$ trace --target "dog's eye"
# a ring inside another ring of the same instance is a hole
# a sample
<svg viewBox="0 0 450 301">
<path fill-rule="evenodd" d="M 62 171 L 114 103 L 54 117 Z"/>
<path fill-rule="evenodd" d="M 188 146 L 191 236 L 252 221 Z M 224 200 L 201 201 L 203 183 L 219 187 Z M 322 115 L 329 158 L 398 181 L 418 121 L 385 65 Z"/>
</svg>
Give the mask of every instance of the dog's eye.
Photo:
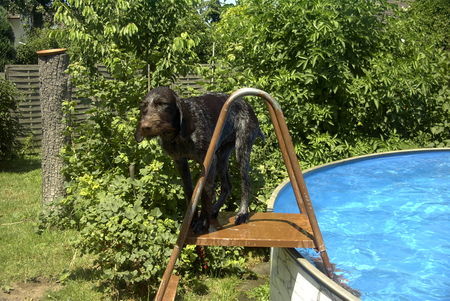
<svg viewBox="0 0 450 301">
<path fill-rule="evenodd" d="M 148 104 L 147 102 L 142 102 L 140 105 L 140 110 L 145 110 L 143 109 L 147 108 Z"/>
<path fill-rule="evenodd" d="M 162 99 L 155 99 L 157 100 L 153 100 L 155 101 L 153 102 L 155 106 L 166 106 L 169 104 Z"/>
</svg>

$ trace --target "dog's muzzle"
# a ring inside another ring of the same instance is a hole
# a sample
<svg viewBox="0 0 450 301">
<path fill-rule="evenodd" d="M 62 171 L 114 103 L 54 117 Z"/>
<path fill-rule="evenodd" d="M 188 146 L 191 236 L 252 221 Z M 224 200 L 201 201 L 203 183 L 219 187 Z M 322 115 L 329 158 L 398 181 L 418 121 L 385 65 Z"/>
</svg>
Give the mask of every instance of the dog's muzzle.
<svg viewBox="0 0 450 301">
<path fill-rule="evenodd" d="M 139 123 L 135 133 L 135 139 L 138 143 L 142 141 L 143 141 L 144 138 L 150 138 L 154 136 L 153 134 L 152 136 L 152 127 L 147 123 Z"/>
</svg>

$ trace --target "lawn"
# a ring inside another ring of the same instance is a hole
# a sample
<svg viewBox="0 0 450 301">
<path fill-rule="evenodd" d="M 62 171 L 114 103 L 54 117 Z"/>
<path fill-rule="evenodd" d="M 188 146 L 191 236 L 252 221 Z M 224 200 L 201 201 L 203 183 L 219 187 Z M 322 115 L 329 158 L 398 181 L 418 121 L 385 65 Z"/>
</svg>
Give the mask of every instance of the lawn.
<svg viewBox="0 0 450 301">
<path fill-rule="evenodd" d="M 40 161 L 36 159 L 24 159 L 5 162 L 0 160 L 0 300 L 115 300 L 106 292 L 101 290 L 92 262 L 92 258 L 88 256 L 82 256 L 72 247 L 71 242 L 77 238 L 77 232 L 73 230 L 46 230 L 38 235 L 39 216 L 41 200 L 41 176 Z M 210 278 L 203 276 L 196 280 L 194 287 L 184 287 L 176 300 L 267 300 L 268 288 L 266 273 L 255 280 L 244 280 L 232 275 L 222 278 Z"/>
<path fill-rule="evenodd" d="M 7 161 L 0 164 L 0 300 L 101 300 L 103 294 L 97 290 L 93 275 L 92 265 L 90 257 L 80 257 L 71 246 L 71 242 L 77 237 L 77 233 L 72 230 L 61 231 L 57 230 L 46 230 L 41 234 L 37 233 L 41 199 L 41 176 L 40 161 L 36 159 Z"/>
</svg>

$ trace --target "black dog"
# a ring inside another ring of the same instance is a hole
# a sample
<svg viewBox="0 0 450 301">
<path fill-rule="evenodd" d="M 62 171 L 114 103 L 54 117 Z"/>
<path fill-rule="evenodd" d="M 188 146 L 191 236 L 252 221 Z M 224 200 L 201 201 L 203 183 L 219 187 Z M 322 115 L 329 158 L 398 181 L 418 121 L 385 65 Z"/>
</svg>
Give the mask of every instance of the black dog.
<svg viewBox="0 0 450 301">
<path fill-rule="evenodd" d="M 141 113 L 135 136 L 137 142 L 141 142 L 145 138 L 160 136 L 162 147 L 173 160 L 181 175 L 186 198 L 190 200 L 193 190 L 191 176 L 188 161 L 190 159 L 202 164 L 206 154 L 221 109 L 228 96 L 224 94 L 207 94 L 197 97 L 182 99 L 178 97 L 174 91 L 167 87 L 159 87 L 150 91 L 143 100 L 140 107 Z M 250 192 L 249 162 L 252 145 L 257 137 L 264 137 L 259 127 L 258 121 L 251 107 L 243 99 L 238 99 L 230 107 L 218 147 L 212 162 L 210 172 L 206 180 L 202 196 L 202 205 L 200 217 L 194 215 L 193 228 L 196 233 L 203 233 L 208 231 L 211 218 L 216 218 L 221 207 L 230 194 L 231 190 L 228 168 L 229 157 L 234 148 L 236 151 L 236 159 L 240 166 L 242 194 L 240 208 L 235 220 L 235 225 L 247 222 L 249 215 L 248 211 Z M 213 204 L 215 197 L 215 182 L 216 174 L 220 177 L 221 189 L 218 201 Z"/>
</svg>

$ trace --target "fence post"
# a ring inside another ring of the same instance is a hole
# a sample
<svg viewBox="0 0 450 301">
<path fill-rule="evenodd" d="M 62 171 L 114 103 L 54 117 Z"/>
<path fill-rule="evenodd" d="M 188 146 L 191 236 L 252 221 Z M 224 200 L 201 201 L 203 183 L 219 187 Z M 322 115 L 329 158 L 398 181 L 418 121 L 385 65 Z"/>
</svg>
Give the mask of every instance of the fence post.
<svg viewBox="0 0 450 301">
<path fill-rule="evenodd" d="M 64 195 L 64 178 L 62 173 L 63 163 L 60 153 L 64 143 L 64 127 L 62 107 L 62 101 L 69 97 L 68 80 L 68 76 L 65 72 L 69 62 L 68 55 L 65 53 L 66 49 L 38 50 L 39 62 L 40 89 L 42 124 L 42 186 L 43 210 L 53 210 L 52 202 L 56 200 Z"/>
</svg>

